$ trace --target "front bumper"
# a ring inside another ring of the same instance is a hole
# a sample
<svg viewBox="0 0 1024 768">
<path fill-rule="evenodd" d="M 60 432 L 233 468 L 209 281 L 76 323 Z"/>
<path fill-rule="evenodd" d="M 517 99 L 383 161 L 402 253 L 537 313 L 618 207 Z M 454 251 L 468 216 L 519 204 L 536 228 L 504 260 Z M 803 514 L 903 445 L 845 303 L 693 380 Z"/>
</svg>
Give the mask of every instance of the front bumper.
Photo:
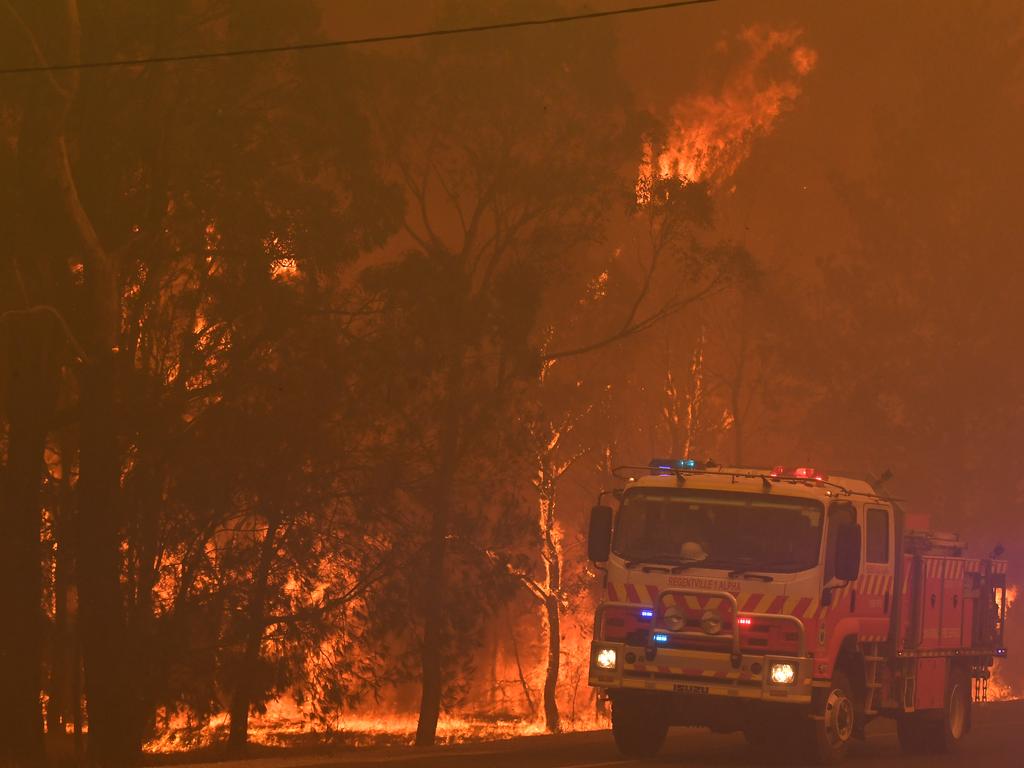
<svg viewBox="0 0 1024 768">
<path fill-rule="evenodd" d="M 652 655 L 648 647 L 629 646 L 623 643 L 594 641 L 591 645 L 589 684 L 597 688 L 644 690 L 703 696 L 717 696 L 805 705 L 811 701 L 812 681 L 812 659 L 789 656 L 744 654 L 737 669 L 730 654 L 682 649 L 657 648 Z M 794 682 L 787 684 L 778 684 L 771 681 L 768 671 L 773 663 L 791 663 L 796 671 Z M 617 655 L 615 669 L 604 669 L 597 666 L 596 660 L 600 650 L 613 649 Z"/>
<path fill-rule="evenodd" d="M 728 605 L 733 618 L 731 631 L 721 637 L 722 651 L 662 646 L 652 643 L 638 647 L 624 642 L 594 641 L 591 646 L 589 685 L 612 691 L 616 689 L 645 690 L 699 696 L 713 696 L 794 704 L 806 704 L 811 701 L 813 660 L 807 656 L 803 624 L 798 618 L 789 615 L 740 612 L 734 595 L 723 591 L 688 589 L 666 589 L 657 596 L 650 636 L 658 633 L 685 641 L 689 636 L 707 638 L 707 634 L 687 629 L 668 630 L 661 623 L 667 601 L 680 597 L 714 598 Z M 741 649 L 738 616 L 791 623 L 797 632 L 799 651 L 796 655 L 743 653 Z M 791 663 L 796 673 L 791 683 L 773 683 L 770 674 L 771 666 L 776 663 Z M 601 650 L 614 650 L 616 659 L 615 667 L 607 670 L 596 663 Z M 595 637 L 599 636 L 604 609 L 617 606 L 635 607 L 630 604 L 603 603 L 595 618 Z"/>
</svg>

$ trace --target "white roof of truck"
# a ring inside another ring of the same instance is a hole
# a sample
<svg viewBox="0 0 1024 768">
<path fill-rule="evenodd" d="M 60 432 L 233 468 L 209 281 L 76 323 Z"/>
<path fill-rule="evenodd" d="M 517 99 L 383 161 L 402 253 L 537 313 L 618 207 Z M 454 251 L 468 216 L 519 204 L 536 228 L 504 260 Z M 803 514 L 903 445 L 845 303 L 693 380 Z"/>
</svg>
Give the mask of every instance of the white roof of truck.
<svg viewBox="0 0 1024 768">
<path fill-rule="evenodd" d="M 680 488 L 763 493 L 814 498 L 824 500 L 843 496 L 881 498 L 868 482 L 857 478 L 824 474 L 824 480 L 800 479 L 785 476 L 773 477 L 771 468 L 732 467 L 727 466 L 687 470 L 659 470 L 653 467 L 624 467 L 616 475 L 627 479 L 627 487 L 664 488 Z M 771 489 L 766 489 L 765 480 Z"/>
</svg>

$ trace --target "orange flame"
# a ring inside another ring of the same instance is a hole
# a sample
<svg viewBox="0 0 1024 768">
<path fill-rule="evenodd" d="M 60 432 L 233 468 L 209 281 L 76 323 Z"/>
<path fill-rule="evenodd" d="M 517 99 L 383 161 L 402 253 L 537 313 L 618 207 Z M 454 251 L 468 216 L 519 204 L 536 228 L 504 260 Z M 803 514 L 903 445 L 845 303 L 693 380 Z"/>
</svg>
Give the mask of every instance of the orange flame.
<svg viewBox="0 0 1024 768">
<path fill-rule="evenodd" d="M 1020 686 L 1007 679 L 1002 669 L 1002 660 L 997 660 L 992 670 L 992 674 L 987 687 L 987 700 L 992 701 L 1001 701 L 1016 700 L 1021 698 Z M 1018 587 L 1010 584 L 1006 589 L 1006 601 L 1007 611 L 1011 608 L 1016 601 L 1018 594 Z"/>
<path fill-rule="evenodd" d="M 797 43 L 802 33 L 801 29 L 772 30 L 762 26 L 752 26 L 742 30 L 736 38 L 747 51 L 743 63 L 718 94 L 700 94 L 678 103 L 674 110 L 665 145 L 657 154 L 649 141 L 644 147 L 637 186 L 638 203 L 647 202 L 655 178 L 666 179 L 674 177 L 690 182 L 705 181 L 717 185 L 732 175 L 750 153 L 753 139 L 769 133 L 782 113 L 790 109 L 801 92 L 801 80 L 813 70 L 817 62 L 817 51 Z M 718 50 L 728 51 L 728 41 L 721 41 Z M 778 75 L 780 55 L 782 73 Z"/>
</svg>

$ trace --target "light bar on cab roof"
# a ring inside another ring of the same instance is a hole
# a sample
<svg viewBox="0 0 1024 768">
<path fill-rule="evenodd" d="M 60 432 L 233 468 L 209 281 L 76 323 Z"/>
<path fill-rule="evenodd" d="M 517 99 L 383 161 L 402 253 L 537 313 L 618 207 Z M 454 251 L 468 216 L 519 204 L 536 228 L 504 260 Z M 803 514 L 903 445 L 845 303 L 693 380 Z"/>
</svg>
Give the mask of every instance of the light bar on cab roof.
<svg viewBox="0 0 1024 768">
<path fill-rule="evenodd" d="M 822 471 L 811 467 L 800 467 L 789 469 L 782 465 L 778 465 L 773 468 L 770 474 L 772 478 L 804 480 L 826 481 L 829 476 Z"/>
<path fill-rule="evenodd" d="M 697 460 L 688 458 L 677 459 L 667 458 L 654 458 L 649 463 L 649 468 L 668 471 L 675 470 L 694 470 L 698 468 L 698 464 Z"/>
</svg>

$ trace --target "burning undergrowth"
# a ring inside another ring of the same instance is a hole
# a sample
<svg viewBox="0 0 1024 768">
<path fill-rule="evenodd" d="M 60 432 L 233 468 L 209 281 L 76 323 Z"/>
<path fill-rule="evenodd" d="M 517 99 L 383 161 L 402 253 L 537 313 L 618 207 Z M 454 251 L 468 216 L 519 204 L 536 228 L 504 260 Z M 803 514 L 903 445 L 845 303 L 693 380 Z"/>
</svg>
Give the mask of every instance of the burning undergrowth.
<svg viewBox="0 0 1024 768">
<path fill-rule="evenodd" d="M 279 701 L 271 703 L 266 714 L 251 720 L 249 742 L 262 747 L 297 749 L 325 747 L 346 749 L 368 747 L 413 745 L 417 724 L 416 716 L 412 714 L 373 714 L 344 716 L 325 726 L 312 720 L 290 702 Z M 466 715 L 442 717 L 438 725 L 437 744 L 456 744 L 469 742 L 498 740 L 546 733 L 543 720 L 529 720 L 509 715 Z M 169 717 L 167 727 L 160 736 L 145 745 L 145 752 L 152 754 L 199 752 L 214 749 L 228 740 L 229 720 L 226 714 L 218 715 L 200 724 L 179 713 Z"/>
</svg>

